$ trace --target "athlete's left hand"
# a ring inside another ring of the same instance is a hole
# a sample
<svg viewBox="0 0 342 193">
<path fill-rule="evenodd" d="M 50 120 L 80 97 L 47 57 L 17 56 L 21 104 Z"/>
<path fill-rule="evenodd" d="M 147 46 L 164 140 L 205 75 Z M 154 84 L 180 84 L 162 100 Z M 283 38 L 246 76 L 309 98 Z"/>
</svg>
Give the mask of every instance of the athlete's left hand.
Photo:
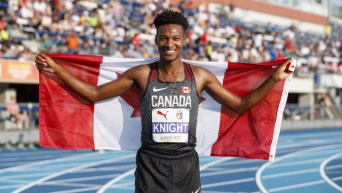
<svg viewBox="0 0 342 193">
<path fill-rule="evenodd" d="M 287 70 L 286 68 L 288 64 L 294 62 L 294 60 L 292 59 L 290 59 L 288 60 L 278 67 L 277 71 L 273 73 L 272 78 L 272 79 L 276 81 L 280 81 L 285 79 L 293 73 L 293 72 Z"/>
</svg>

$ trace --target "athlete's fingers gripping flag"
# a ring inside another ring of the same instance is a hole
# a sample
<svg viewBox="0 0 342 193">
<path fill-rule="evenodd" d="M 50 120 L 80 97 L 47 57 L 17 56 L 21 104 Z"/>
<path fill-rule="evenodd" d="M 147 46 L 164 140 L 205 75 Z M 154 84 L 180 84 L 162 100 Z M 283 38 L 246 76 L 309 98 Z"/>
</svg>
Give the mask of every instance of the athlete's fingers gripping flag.
<svg viewBox="0 0 342 193">
<path fill-rule="evenodd" d="M 43 147 L 79 149 L 98 149 L 135 150 L 140 147 L 140 135 L 141 131 L 139 91 L 133 88 L 121 96 L 92 104 L 81 98 L 53 74 L 45 73 L 40 73 L 39 109 L 40 113 L 40 142 Z M 199 110 L 197 129 L 197 150 L 200 155 L 223 156 L 231 156 L 258 159 L 273 160 L 275 156 L 276 146 L 278 140 L 284 107 L 286 102 L 291 76 L 284 81 L 279 82 L 263 100 L 244 115 L 239 115 L 216 102 L 204 91 Z M 134 66 L 153 62 L 158 59 L 122 59 L 98 56 L 55 54 L 49 54 L 56 62 L 64 67 L 76 77 L 92 85 L 100 85 L 115 79 L 126 70 Z M 215 74 L 223 86 L 239 96 L 244 95 L 257 87 L 273 73 L 278 65 L 283 63 L 288 59 L 284 59 L 265 63 L 253 64 L 219 62 L 199 62 L 183 60 L 188 63 L 202 66 Z M 190 88 L 183 87 L 181 93 L 190 92 Z"/>
</svg>

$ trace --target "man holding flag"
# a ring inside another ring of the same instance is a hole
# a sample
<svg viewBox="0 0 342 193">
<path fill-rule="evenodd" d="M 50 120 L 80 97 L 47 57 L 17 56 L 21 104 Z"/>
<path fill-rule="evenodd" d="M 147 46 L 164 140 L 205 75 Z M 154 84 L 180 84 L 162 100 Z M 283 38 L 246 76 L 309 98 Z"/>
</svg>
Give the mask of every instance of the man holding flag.
<svg viewBox="0 0 342 193">
<path fill-rule="evenodd" d="M 243 114 L 247 112 L 261 100 L 265 97 L 272 88 L 291 74 L 285 67 L 292 61 L 288 60 L 277 68 L 275 72 L 258 87 L 241 98 L 224 88 L 214 74 L 202 67 L 182 62 L 181 57 L 182 50 L 186 43 L 186 33 L 189 27 L 186 17 L 177 11 L 166 10 L 156 16 L 154 22 L 157 32 L 155 40 L 160 56 L 159 61 L 149 64 L 136 66 L 126 71 L 115 80 L 99 86 L 94 86 L 80 80 L 69 73 L 66 69 L 59 65 L 50 57 L 41 52 L 37 55 L 35 60 L 38 70 L 54 74 L 80 96 L 93 103 L 118 96 L 123 94 L 133 87 L 137 88 L 140 94 L 141 121 L 142 125 L 141 140 L 142 145 L 137 153 L 137 166 L 135 174 L 136 178 L 135 186 L 138 193 L 146 192 L 151 193 L 163 192 L 176 193 L 200 192 L 200 178 L 198 154 L 195 150 L 196 142 L 196 133 L 198 110 L 202 94 L 205 91 L 218 102 L 239 114 Z"/>
</svg>

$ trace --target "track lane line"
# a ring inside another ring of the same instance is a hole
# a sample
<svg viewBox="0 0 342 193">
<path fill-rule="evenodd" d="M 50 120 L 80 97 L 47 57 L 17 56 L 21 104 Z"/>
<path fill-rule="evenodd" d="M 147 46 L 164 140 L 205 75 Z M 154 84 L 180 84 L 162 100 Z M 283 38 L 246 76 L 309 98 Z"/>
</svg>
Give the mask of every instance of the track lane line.
<svg viewBox="0 0 342 193">
<path fill-rule="evenodd" d="M 258 187 L 262 193 L 268 193 L 267 189 L 265 187 L 262 182 L 261 175 L 264 170 L 269 167 L 273 164 L 282 160 L 295 156 L 299 154 L 303 154 L 305 152 L 317 150 L 322 150 L 327 148 L 340 147 L 340 144 L 335 144 L 333 145 L 326 146 L 320 147 L 316 147 L 308 149 L 306 149 L 292 153 L 284 155 L 284 156 L 279 157 L 273 161 L 272 162 L 268 162 L 264 164 L 258 169 L 255 177 L 256 181 Z"/>
<path fill-rule="evenodd" d="M 128 156 L 123 156 L 123 157 L 106 160 L 93 162 L 76 167 L 72 168 L 59 172 L 53 174 L 40 179 L 32 182 L 12 192 L 14 193 L 18 193 L 28 189 L 34 186 L 42 183 L 50 179 L 75 171 L 85 168 L 86 168 L 98 165 L 112 162 L 117 161 L 119 161 L 135 157 L 135 155 L 126 155 Z"/>
<path fill-rule="evenodd" d="M 338 157 L 342 156 L 342 153 L 340 153 L 330 157 L 321 163 L 320 168 L 319 167 L 320 174 L 325 181 L 336 189 L 342 192 L 342 187 L 341 187 L 338 185 L 328 177 L 324 169 L 329 162 Z"/>
<path fill-rule="evenodd" d="M 110 187 L 117 182 L 130 175 L 133 175 L 135 171 L 135 168 L 130 170 L 129 171 L 124 173 L 113 179 L 101 187 L 97 192 L 98 193 L 103 193 Z"/>
</svg>

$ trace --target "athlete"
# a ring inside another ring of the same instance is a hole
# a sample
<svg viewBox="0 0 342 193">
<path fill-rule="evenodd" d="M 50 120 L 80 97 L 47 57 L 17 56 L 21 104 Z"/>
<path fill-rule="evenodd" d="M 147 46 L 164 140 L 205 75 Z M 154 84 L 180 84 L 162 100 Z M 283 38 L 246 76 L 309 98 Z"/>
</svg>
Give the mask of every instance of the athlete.
<svg viewBox="0 0 342 193">
<path fill-rule="evenodd" d="M 199 193 L 201 190 L 198 154 L 195 150 L 196 142 L 196 127 L 199 102 L 203 91 L 207 92 L 218 102 L 241 114 L 246 112 L 260 101 L 278 82 L 288 77 L 291 73 L 285 70 L 290 60 L 281 65 L 262 85 L 243 97 L 239 97 L 224 88 L 211 72 L 201 67 L 181 62 L 181 54 L 183 47 L 186 43 L 186 35 L 189 25 L 186 17 L 178 11 L 166 10 L 156 16 L 154 23 L 157 31 L 155 40 L 160 56 L 159 62 L 133 67 L 122 74 L 118 79 L 100 86 L 93 86 L 81 81 L 74 77 L 66 70 L 57 64 L 49 57 L 41 52 L 36 57 L 36 65 L 38 70 L 53 73 L 80 95 L 91 102 L 95 102 L 121 95 L 134 86 L 139 89 L 141 97 L 142 130 L 141 137 L 142 144 L 137 153 L 136 162 L 137 167 L 135 173 L 135 193 Z"/>
</svg>

